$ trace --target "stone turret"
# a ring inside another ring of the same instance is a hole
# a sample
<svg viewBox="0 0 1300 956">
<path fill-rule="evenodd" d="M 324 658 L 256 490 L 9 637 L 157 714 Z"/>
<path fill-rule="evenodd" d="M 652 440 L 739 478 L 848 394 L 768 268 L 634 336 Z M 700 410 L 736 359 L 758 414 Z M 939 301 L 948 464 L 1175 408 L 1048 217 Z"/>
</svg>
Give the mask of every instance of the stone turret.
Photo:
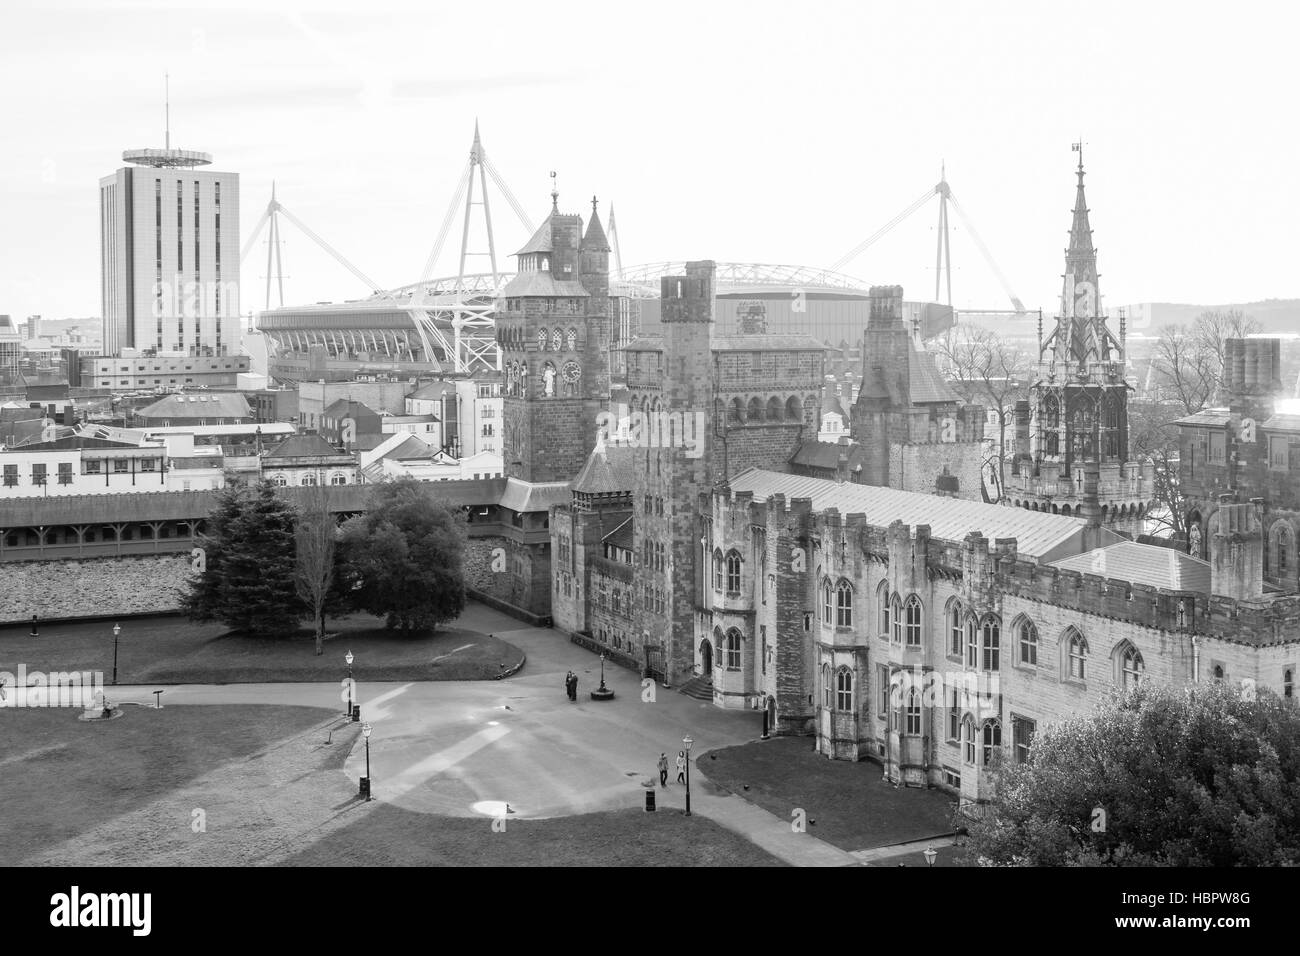
<svg viewBox="0 0 1300 956">
<path fill-rule="evenodd" d="M 1263 538 L 1256 507 L 1248 503 L 1239 503 L 1230 495 L 1223 495 L 1218 513 L 1219 519 L 1218 529 L 1210 542 L 1211 590 L 1213 595 L 1242 600 L 1262 597 L 1263 551 Z"/>
</svg>

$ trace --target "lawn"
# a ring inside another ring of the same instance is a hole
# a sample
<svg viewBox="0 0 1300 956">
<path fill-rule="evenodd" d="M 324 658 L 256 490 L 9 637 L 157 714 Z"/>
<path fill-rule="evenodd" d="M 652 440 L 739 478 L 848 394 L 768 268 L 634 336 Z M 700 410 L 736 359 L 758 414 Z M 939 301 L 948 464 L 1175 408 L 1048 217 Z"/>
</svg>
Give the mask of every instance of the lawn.
<svg viewBox="0 0 1300 956">
<path fill-rule="evenodd" d="M 124 707 L 122 717 L 108 721 L 80 722 L 80 708 L 0 709 L 0 805 L 8 825 L 0 828 L 0 865 L 8 866 L 41 857 L 44 862 L 91 864 L 107 861 L 89 845 L 82 848 L 82 838 L 99 827 L 116 833 L 115 820 L 141 812 L 161 795 L 180 791 L 217 768 L 243 765 L 239 774 L 229 773 L 227 787 L 253 784 L 268 773 L 268 758 L 286 741 L 309 735 L 325 740 L 329 724 L 342 724 L 333 712 L 308 707 L 259 705 L 234 707 L 181 706 L 161 708 Z M 216 808 L 217 795 L 210 791 L 175 808 L 162 826 L 190 835 L 192 808 Z M 166 841 L 167 832 L 121 831 L 118 837 L 143 849 L 156 841 Z M 340 767 L 346 747 L 335 747 Z M 67 840 L 78 844 L 69 850 Z"/>
<path fill-rule="evenodd" d="M 742 837 L 702 817 L 686 817 L 679 812 L 647 813 L 641 810 L 622 810 L 530 821 L 507 818 L 504 831 L 493 831 L 491 818 L 453 818 L 421 814 L 381 804 L 362 817 L 281 863 L 307 866 L 382 865 L 439 866 L 783 866 L 781 862 Z"/>
<path fill-rule="evenodd" d="M 695 765 L 711 782 L 741 796 L 781 818 L 788 819 L 793 807 L 807 810 L 808 833 L 842 849 L 853 851 L 946 835 L 951 841 L 953 798 L 938 790 L 895 787 L 883 781 L 881 767 L 873 762 L 832 761 L 814 751 L 807 737 L 779 737 L 766 741 L 757 741 L 701 754 Z"/>
<path fill-rule="evenodd" d="M 141 618 L 124 621 L 118 640 L 117 679 L 119 684 L 230 683 L 317 681 L 337 681 L 348 674 L 343 655 L 350 650 L 354 653 L 353 677 L 359 681 L 457 680 L 492 679 L 519 668 L 524 658 L 522 651 L 499 638 L 453 627 L 406 635 L 385 628 L 380 618 L 359 615 L 330 620 L 323 655 L 315 655 L 313 634 L 306 629 L 282 638 L 262 639 L 230 633 L 221 625 L 193 624 L 183 617 Z M 20 662 L 30 671 L 101 670 L 107 682 L 112 680 L 114 644 L 111 624 L 99 622 L 41 626 L 38 637 L 32 637 L 26 625 L 0 629 L 0 671 L 16 672 Z"/>
<path fill-rule="evenodd" d="M 750 842 L 703 818 L 668 812 L 619 811 L 528 821 L 507 818 L 506 832 L 494 832 L 491 818 L 449 818 L 416 813 L 357 798 L 356 780 L 341 771 L 357 740 L 358 726 L 329 711 L 303 707 L 174 705 L 160 709 L 124 706 L 122 718 L 101 722 L 79 722 L 77 709 L 0 709 L 0 797 L 9 826 L 0 830 L 0 865 L 176 866 L 181 865 L 513 865 L 782 865 Z"/>
</svg>

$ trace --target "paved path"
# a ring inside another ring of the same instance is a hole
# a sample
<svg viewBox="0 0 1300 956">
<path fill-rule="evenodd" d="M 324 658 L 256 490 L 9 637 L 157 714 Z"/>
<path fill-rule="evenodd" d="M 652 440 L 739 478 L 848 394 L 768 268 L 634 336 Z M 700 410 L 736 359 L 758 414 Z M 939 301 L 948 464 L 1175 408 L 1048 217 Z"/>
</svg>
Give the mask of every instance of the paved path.
<svg viewBox="0 0 1300 956">
<path fill-rule="evenodd" d="M 373 726 L 368 755 L 375 798 L 412 811 L 456 816 L 495 815 L 505 802 L 520 820 L 644 806 L 644 781 L 656 784 L 662 813 L 684 806 L 684 787 L 659 788 L 655 764 L 662 751 L 673 765 L 683 737 L 691 735 L 695 754 L 756 739 L 761 731 L 761 715 L 746 711 L 725 711 L 658 686 L 644 693 L 638 675 L 617 666 L 606 666 L 606 684 L 617 693 L 614 701 L 596 702 L 588 694 L 600 684 L 600 660 L 552 630 L 519 626 L 519 621 L 473 603 L 456 626 L 493 633 L 523 649 L 529 658 L 521 673 L 502 681 L 359 684 L 356 692 L 364 720 Z M 857 865 L 856 857 L 805 833 L 794 833 L 789 822 L 716 787 L 692 769 L 692 810 L 744 836 L 782 860 L 797 865 Z M 342 717 L 345 696 L 338 684 L 181 685 L 166 688 L 162 705 L 266 703 L 335 707 Z M 108 688 L 110 701 L 153 703 L 152 686 Z M 344 768 L 353 778 L 364 775 L 367 757 L 360 737 Z M 564 674 L 571 669 L 580 675 L 578 703 L 569 702 L 563 689 Z"/>
</svg>

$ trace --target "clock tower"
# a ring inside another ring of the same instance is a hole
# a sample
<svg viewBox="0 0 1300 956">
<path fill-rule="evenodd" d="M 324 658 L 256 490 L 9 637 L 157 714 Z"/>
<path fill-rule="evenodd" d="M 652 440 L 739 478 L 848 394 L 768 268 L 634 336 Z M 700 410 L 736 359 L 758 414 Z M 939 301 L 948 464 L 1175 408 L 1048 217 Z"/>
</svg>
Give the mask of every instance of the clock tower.
<svg viewBox="0 0 1300 956">
<path fill-rule="evenodd" d="M 502 354 L 504 384 L 504 455 L 506 476 L 532 483 L 569 481 L 580 472 L 595 444 L 599 414 L 607 409 L 610 390 L 609 245 L 593 198 L 591 216 L 584 235 L 582 217 L 559 212 L 558 193 L 553 192 L 551 213 L 519 253 L 517 275 L 503 289 L 495 323 Z"/>
</svg>

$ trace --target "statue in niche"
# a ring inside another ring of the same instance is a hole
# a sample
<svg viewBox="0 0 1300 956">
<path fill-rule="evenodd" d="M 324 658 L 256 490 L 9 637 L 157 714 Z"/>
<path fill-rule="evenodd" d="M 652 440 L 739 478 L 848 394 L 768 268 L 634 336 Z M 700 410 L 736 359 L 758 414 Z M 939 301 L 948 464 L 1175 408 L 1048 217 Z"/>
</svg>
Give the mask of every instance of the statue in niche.
<svg viewBox="0 0 1300 956">
<path fill-rule="evenodd" d="M 1198 522 L 1192 525 L 1189 531 L 1189 535 L 1190 553 L 1196 557 L 1203 557 L 1202 546 L 1202 533 Z"/>
<path fill-rule="evenodd" d="M 553 397 L 555 394 L 556 376 L 556 371 L 553 365 L 547 362 L 543 369 L 543 391 L 544 397 Z"/>
</svg>

